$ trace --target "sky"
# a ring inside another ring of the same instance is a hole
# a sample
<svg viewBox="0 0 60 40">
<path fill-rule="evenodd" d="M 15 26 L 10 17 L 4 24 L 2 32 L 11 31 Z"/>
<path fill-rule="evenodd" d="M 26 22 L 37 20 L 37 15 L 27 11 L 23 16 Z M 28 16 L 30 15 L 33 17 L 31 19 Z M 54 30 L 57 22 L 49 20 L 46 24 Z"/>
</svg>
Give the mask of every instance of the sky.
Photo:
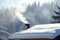
<svg viewBox="0 0 60 40">
<path fill-rule="evenodd" d="M 4 7 L 15 6 L 21 1 L 19 0 L 0 0 L 0 4 L 1 8 L 3 5 Z"/>
<path fill-rule="evenodd" d="M 41 5 L 45 3 L 50 3 L 55 0 L 1 0 L 0 1 L 0 7 L 4 6 L 5 7 L 10 7 L 11 6 L 16 7 L 21 5 L 21 4 L 25 6 L 29 4 L 31 4 L 35 2 L 36 1 L 36 3 L 40 2 L 40 6 Z"/>
</svg>

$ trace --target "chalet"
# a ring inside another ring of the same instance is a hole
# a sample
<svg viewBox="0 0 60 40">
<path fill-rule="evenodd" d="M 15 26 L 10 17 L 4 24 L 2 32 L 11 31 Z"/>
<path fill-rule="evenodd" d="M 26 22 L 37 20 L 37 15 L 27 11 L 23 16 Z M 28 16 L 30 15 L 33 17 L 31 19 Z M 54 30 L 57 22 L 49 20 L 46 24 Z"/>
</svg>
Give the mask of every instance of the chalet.
<svg viewBox="0 0 60 40">
<path fill-rule="evenodd" d="M 23 31 L 17 32 L 13 34 L 12 33 L 9 37 L 9 40 L 51 40 L 55 38 L 55 39 L 59 39 L 60 40 L 58 36 L 59 34 L 60 36 L 60 24 L 59 23 L 57 24 L 48 24 L 36 25 L 30 28 Z"/>
</svg>

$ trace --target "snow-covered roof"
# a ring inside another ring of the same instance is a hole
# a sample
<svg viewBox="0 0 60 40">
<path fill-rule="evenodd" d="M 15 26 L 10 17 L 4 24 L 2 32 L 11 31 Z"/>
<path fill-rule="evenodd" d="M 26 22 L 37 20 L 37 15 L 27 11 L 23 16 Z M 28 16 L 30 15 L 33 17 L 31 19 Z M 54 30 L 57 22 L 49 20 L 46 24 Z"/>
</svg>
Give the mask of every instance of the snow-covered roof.
<svg viewBox="0 0 60 40">
<path fill-rule="evenodd" d="M 56 34 L 56 31 L 54 30 L 59 29 L 60 29 L 60 23 L 56 24 L 46 24 L 42 25 L 44 24 L 40 25 L 36 25 L 26 30 L 19 32 L 17 32 L 9 36 L 11 37 L 8 38 L 12 38 L 10 39 L 15 38 L 53 38 L 55 32 Z"/>
</svg>

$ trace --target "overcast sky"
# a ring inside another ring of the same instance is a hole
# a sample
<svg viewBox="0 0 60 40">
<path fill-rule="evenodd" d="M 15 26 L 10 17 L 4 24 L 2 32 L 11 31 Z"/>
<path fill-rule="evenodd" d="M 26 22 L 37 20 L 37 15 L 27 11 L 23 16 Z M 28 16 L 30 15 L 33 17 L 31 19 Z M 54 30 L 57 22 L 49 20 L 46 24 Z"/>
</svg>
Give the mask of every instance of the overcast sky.
<svg viewBox="0 0 60 40">
<path fill-rule="evenodd" d="M 54 0 L 0 0 L 0 7 L 4 6 L 5 7 L 10 7 L 11 6 L 16 7 L 22 5 L 20 4 L 25 5 L 26 5 L 34 3 L 36 1 L 37 4 L 38 2 L 39 1 L 41 6 L 43 3 L 50 3 L 54 1 Z"/>
</svg>

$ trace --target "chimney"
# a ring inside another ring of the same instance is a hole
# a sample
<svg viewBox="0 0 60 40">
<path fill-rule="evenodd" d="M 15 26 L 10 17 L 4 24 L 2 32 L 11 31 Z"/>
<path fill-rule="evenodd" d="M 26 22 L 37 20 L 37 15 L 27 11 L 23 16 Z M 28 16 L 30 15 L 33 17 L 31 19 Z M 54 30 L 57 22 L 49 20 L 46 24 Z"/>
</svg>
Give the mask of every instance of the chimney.
<svg viewBox="0 0 60 40">
<path fill-rule="evenodd" d="M 30 28 L 30 24 L 25 24 L 26 29 Z"/>
</svg>

